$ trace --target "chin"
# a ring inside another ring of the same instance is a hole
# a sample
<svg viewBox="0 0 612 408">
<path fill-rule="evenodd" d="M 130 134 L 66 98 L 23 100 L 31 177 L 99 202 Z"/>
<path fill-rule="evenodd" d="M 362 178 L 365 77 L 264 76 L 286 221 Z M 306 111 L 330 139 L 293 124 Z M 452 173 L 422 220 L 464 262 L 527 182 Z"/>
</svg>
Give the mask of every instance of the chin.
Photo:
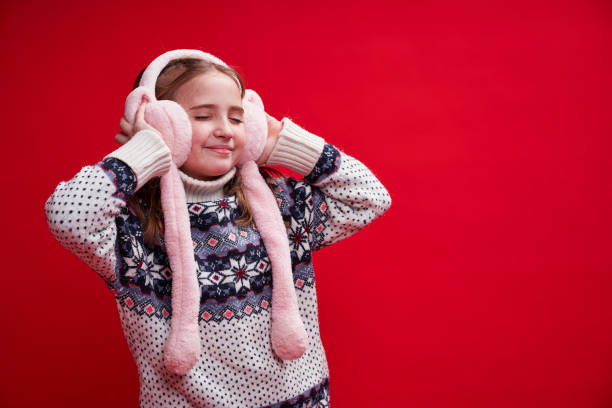
<svg viewBox="0 0 612 408">
<path fill-rule="evenodd" d="M 212 168 L 208 168 L 204 173 L 210 176 L 211 177 L 218 177 L 223 175 L 227 173 L 234 166 L 230 166 L 229 165 L 225 166 L 216 166 Z"/>
</svg>

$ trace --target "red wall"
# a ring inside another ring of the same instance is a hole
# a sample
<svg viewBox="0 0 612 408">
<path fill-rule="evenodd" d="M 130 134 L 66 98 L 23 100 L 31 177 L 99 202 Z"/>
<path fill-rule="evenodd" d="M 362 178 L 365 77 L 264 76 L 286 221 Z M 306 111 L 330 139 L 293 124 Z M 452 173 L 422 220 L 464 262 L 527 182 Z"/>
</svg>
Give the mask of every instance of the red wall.
<svg viewBox="0 0 612 408">
<path fill-rule="evenodd" d="M 261 93 L 268 112 L 280 119 L 285 115 L 367 164 L 387 187 L 394 201 L 390 212 L 362 232 L 315 255 L 322 335 L 330 364 L 333 407 L 612 407 L 611 182 L 612 5 L 607 1 L 423 2 L 340 2 L 294 5 L 290 2 L 191 1 L 173 2 L 52 2 L 12 0 L 0 5 L 0 25 L 4 187 L 2 243 L 5 261 L 2 284 L 3 370 L 0 386 L 0 406 L 137 407 L 139 379 L 120 327 L 114 301 L 101 279 L 56 242 L 45 226 L 44 203 L 59 181 L 71 178 L 83 165 L 95 163 L 112 150 L 124 102 L 137 73 L 156 56 L 173 48 L 199 48 L 212 53 L 239 69 L 249 87 Z"/>
</svg>

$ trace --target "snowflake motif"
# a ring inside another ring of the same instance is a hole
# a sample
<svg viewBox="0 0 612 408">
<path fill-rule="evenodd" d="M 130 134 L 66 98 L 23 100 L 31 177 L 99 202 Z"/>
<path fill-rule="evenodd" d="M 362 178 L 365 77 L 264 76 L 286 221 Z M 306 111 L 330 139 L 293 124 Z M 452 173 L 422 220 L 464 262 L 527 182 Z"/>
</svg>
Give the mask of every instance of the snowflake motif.
<svg viewBox="0 0 612 408">
<path fill-rule="evenodd" d="M 231 213 L 231 206 L 228 200 L 223 199 L 215 202 L 204 210 L 204 213 L 216 212 L 218 215 L 218 219 L 221 220 L 225 218 L 229 218 Z"/>
<path fill-rule="evenodd" d="M 127 268 L 124 275 L 134 281 L 141 281 L 143 286 L 150 291 L 153 289 L 155 281 L 167 281 L 170 275 L 170 270 L 166 266 L 155 263 L 154 258 L 155 254 L 152 252 L 146 253 L 141 242 L 133 237 L 131 237 L 132 243 L 132 256 L 124 258 Z"/>
<path fill-rule="evenodd" d="M 288 237 L 289 239 L 289 245 L 292 251 L 295 251 L 300 258 L 307 249 L 308 237 L 306 230 L 300 226 L 297 226 L 291 230 Z"/>
<path fill-rule="evenodd" d="M 146 257 L 145 252 L 143 247 L 141 243 L 132 236 L 130 236 L 132 247 L 132 253 L 131 257 L 124 257 L 125 261 L 128 267 L 128 269 L 125 274 L 126 276 L 134 278 L 139 274 L 138 272 L 142 270 L 146 267 Z"/>
<path fill-rule="evenodd" d="M 230 258 L 230 269 L 221 272 L 224 277 L 223 283 L 234 283 L 236 290 L 236 294 L 244 289 L 249 290 L 251 289 L 250 278 L 254 277 L 260 274 L 260 272 L 257 268 L 259 261 L 248 263 L 245 258 L 243 253 L 238 259 Z"/>
<path fill-rule="evenodd" d="M 219 257 L 213 255 L 205 259 L 198 259 L 198 279 L 202 294 L 201 298 L 204 303 L 210 299 L 214 299 L 218 302 L 224 302 L 231 296 L 243 297 L 251 292 L 258 293 L 271 283 L 271 277 L 268 259 L 259 247 L 248 246 L 246 251 L 241 253 L 237 251 L 229 253 L 227 256 Z"/>
</svg>

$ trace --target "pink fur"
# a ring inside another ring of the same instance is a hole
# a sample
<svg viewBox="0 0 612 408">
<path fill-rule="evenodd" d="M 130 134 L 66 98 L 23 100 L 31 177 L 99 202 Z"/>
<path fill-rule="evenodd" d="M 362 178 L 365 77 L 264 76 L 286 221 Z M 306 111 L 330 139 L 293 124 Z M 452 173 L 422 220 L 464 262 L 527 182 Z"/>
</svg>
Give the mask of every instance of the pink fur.
<svg viewBox="0 0 612 408">
<path fill-rule="evenodd" d="M 259 158 L 264 148 L 267 136 L 267 121 L 263 103 L 258 94 L 252 90 L 246 90 L 243 102 L 243 107 L 245 111 L 245 124 L 247 136 L 247 145 L 239 164 L 246 195 L 253 213 L 255 223 L 262 238 L 272 265 L 272 316 L 271 341 L 274 352 L 281 358 L 287 360 L 293 360 L 302 356 L 307 346 L 307 335 L 298 311 L 291 264 L 288 241 L 285 228 L 275 197 L 261 176 L 255 161 Z"/>
<path fill-rule="evenodd" d="M 186 210 L 186 201 L 184 189 L 179 177 L 176 165 L 172 163 L 169 172 L 161 178 L 162 206 L 164 210 L 165 226 L 165 231 L 164 235 L 167 253 L 172 254 L 169 258 L 171 268 L 173 272 L 172 289 L 172 312 L 171 329 L 164 350 L 165 365 L 171 371 L 177 374 L 186 374 L 198 361 L 200 353 L 200 341 L 198 321 L 200 296 L 190 230 L 189 216 Z"/>
<path fill-rule="evenodd" d="M 302 356 L 307 346 L 307 335 L 299 314 L 293 279 L 290 257 L 288 249 L 289 245 L 284 225 L 274 197 L 271 191 L 259 174 L 258 167 L 254 161 L 250 161 L 241 166 L 241 173 L 245 181 L 244 185 L 257 228 L 264 241 L 267 252 L 272 264 L 272 283 L 273 287 L 272 302 L 272 319 L 271 336 L 272 348 L 279 357 L 286 360 L 293 360 Z M 273 207 L 277 211 L 270 211 Z"/>
<path fill-rule="evenodd" d="M 247 136 L 247 142 L 238 164 L 241 165 L 249 161 L 256 161 L 260 156 L 264 150 L 268 131 L 267 125 L 267 121 L 263 103 L 259 95 L 253 90 L 247 88 L 243 101 L 243 105 L 245 120 L 244 119 L 245 132 Z"/>
</svg>

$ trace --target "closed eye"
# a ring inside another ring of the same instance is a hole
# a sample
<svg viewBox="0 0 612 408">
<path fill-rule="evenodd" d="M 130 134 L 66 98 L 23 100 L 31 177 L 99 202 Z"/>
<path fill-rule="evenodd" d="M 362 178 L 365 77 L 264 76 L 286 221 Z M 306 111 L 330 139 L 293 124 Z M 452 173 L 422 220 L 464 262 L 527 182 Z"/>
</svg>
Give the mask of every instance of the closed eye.
<svg viewBox="0 0 612 408">
<path fill-rule="evenodd" d="M 195 119 L 198 120 L 205 120 L 210 118 L 210 116 L 196 116 Z M 242 123 L 243 121 L 237 118 L 230 118 L 230 120 L 234 121 L 236 123 Z"/>
</svg>

